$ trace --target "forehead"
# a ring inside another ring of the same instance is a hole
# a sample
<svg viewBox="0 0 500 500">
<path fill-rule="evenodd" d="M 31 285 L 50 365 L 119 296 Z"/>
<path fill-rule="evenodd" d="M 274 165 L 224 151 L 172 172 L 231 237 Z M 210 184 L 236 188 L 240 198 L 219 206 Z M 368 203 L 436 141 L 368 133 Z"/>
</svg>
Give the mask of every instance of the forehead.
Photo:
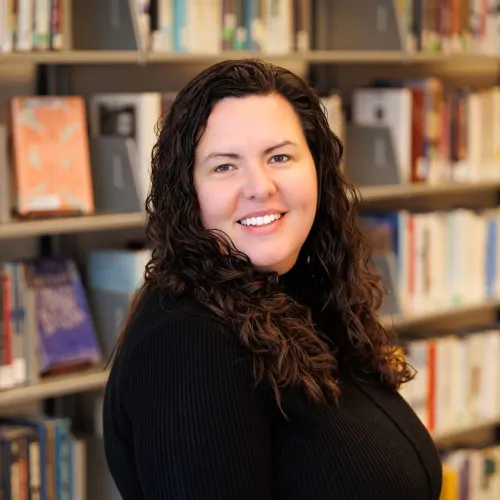
<svg viewBox="0 0 500 500">
<path fill-rule="evenodd" d="M 267 96 L 250 96 L 242 98 L 228 98 L 218 102 L 210 115 L 204 132 L 199 145 L 202 148 L 211 147 L 215 141 L 219 145 L 226 145 L 231 146 L 240 144 L 245 145 L 254 144 L 258 145 L 264 142 L 284 139 L 298 141 L 302 131 L 299 119 L 290 103 L 282 96 L 274 94 Z"/>
</svg>

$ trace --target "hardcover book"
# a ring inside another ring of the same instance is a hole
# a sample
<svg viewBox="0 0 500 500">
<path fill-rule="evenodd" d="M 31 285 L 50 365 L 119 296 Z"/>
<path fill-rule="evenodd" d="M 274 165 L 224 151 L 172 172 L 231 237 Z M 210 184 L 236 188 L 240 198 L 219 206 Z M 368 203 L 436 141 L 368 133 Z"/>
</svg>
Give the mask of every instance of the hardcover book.
<svg viewBox="0 0 500 500">
<path fill-rule="evenodd" d="M 61 257 L 32 258 L 24 262 L 26 284 L 31 296 L 33 309 L 30 314 L 34 314 L 40 370 L 42 374 L 81 365 L 96 364 L 101 361 L 101 354 L 98 344 L 87 300 L 76 265 L 71 259 Z"/>
</svg>

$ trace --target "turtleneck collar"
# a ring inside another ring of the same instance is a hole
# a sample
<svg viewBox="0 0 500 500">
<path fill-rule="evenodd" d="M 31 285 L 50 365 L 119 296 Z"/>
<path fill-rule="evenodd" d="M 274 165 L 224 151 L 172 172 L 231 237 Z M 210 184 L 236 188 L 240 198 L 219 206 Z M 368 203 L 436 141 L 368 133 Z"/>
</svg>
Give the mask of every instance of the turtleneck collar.
<svg viewBox="0 0 500 500">
<path fill-rule="evenodd" d="M 310 308 L 312 315 L 313 322 L 319 333 L 322 338 L 327 339 L 332 346 L 340 347 L 345 341 L 346 332 L 339 312 L 332 304 L 325 308 L 323 298 L 321 294 L 323 290 L 321 277 L 322 273 L 317 270 L 312 262 L 309 262 L 308 255 L 300 255 L 294 266 L 287 272 L 279 276 L 279 280 L 280 288 L 288 295 L 301 304 Z"/>
<path fill-rule="evenodd" d="M 318 303 L 320 291 L 318 285 L 314 286 L 315 278 L 314 273 L 310 264 L 307 256 L 300 255 L 293 267 L 285 273 L 279 276 L 278 280 L 282 290 L 298 302 L 308 306 Z"/>
</svg>

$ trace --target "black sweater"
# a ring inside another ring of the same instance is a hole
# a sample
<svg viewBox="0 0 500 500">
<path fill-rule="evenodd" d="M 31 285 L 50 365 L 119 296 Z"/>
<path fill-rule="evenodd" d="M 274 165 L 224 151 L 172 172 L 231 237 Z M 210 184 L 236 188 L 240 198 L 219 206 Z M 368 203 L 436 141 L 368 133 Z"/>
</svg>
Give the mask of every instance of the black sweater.
<svg viewBox="0 0 500 500">
<path fill-rule="evenodd" d="M 152 292 L 145 300 L 127 332 L 125 343 L 112 369 L 105 394 L 104 415 L 104 434 L 106 455 L 110 471 L 124 500 L 433 500 L 439 499 L 442 476 L 440 459 L 430 436 L 413 411 L 399 395 L 371 382 L 362 383 L 345 372 L 341 377 L 341 394 L 338 406 L 311 404 L 299 389 L 288 391 L 283 406 L 290 420 L 285 420 L 263 384 L 255 388 L 251 355 L 240 343 L 236 334 L 199 304 L 192 300 L 174 301 Z"/>
</svg>

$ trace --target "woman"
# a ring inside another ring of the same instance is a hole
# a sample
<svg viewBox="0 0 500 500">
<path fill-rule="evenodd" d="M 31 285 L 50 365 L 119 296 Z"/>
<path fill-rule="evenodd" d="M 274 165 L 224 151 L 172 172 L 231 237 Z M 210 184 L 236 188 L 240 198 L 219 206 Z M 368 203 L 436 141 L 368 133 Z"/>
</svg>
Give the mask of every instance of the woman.
<svg viewBox="0 0 500 500">
<path fill-rule="evenodd" d="M 153 153 L 151 192 L 147 202 L 148 234 L 154 248 L 144 284 L 135 301 L 116 355 L 106 391 L 104 414 L 105 446 L 109 467 L 124 500 L 307 500 L 409 500 L 438 499 L 441 487 L 441 463 L 432 440 L 412 410 L 397 393 L 398 386 L 412 377 L 410 369 L 393 351 L 394 340 L 375 315 L 383 296 L 378 280 L 369 270 L 370 257 L 358 227 L 355 192 L 339 170 L 343 146 L 330 130 L 317 96 L 294 73 L 257 60 L 224 61 L 203 71 L 180 92 L 168 114 Z"/>
</svg>

